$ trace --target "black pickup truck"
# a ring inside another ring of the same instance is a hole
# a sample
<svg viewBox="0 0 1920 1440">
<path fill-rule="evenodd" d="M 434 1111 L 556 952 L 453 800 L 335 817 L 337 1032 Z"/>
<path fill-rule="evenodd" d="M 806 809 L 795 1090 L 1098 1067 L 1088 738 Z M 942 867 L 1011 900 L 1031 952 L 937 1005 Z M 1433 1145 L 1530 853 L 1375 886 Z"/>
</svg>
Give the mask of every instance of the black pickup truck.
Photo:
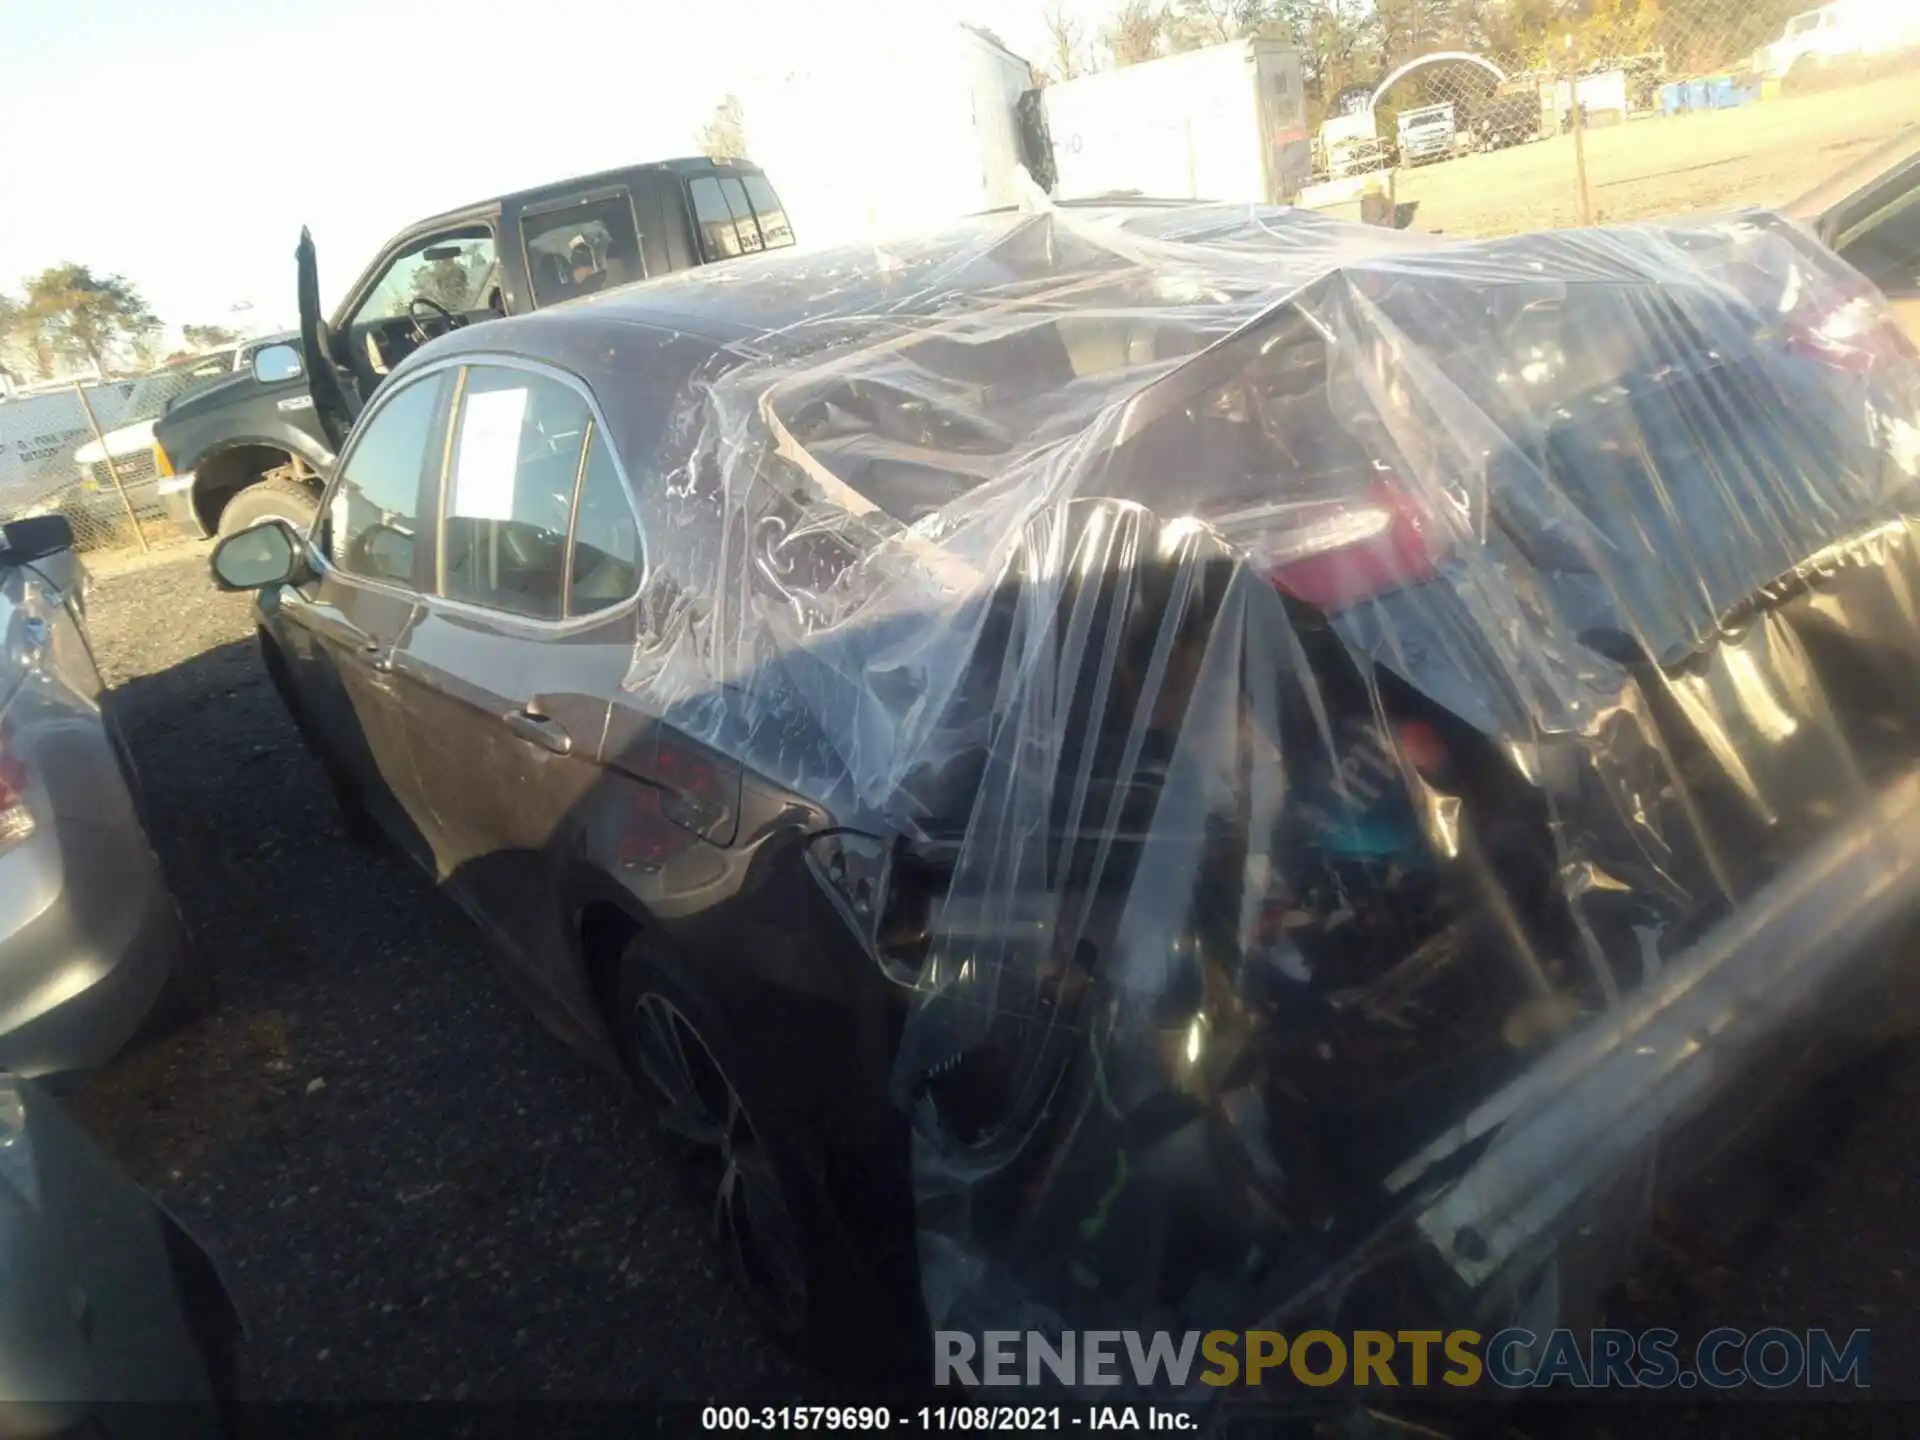
<svg viewBox="0 0 1920 1440">
<path fill-rule="evenodd" d="M 330 320 L 316 324 L 318 298 L 311 241 L 303 234 L 299 260 L 304 344 L 267 347 L 255 356 L 250 372 L 174 405 L 154 428 L 154 456 L 162 502 L 173 520 L 194 536 L 229 533 L 273 516 L 306 528 L 335 455 L 325 416 L 314 409 L 343 390 L 362 400 L 406 354 L 451 327 L 548 306 L 606 288 L 794 243 L 782 202 L 758 167 L 743 161 L 694 157 L 646 163 L 482 201 L 421 221 L 394 237 L 354 283 Z M 317 353 L 331 363 L 309 390 Z"/>
</svg>

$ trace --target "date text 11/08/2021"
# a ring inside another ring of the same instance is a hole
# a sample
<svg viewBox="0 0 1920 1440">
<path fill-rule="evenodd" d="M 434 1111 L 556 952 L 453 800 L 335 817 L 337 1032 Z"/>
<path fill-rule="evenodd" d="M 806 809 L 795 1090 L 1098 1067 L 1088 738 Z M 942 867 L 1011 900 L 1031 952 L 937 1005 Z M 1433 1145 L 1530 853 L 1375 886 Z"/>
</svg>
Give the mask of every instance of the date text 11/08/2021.
<svg viewBox="0 0 1920 1440">
<path fill-rule="evenodd" d="M 1046 1434 L 1115 1430 L 1178 1432 L 1198 1429 L 1198 1417 L 1186 1410 L 1142 1404 L 1058 1405 L 973 1405 L 959 1404 L 896 1409 L 885 1406 L 707 1406 L 701 1410 L 703 1431 L 833 1431 L 858 1433 L 894 1430 L 913 1433 L 974 1432 L 1020 1432 Z"/>
</svg>

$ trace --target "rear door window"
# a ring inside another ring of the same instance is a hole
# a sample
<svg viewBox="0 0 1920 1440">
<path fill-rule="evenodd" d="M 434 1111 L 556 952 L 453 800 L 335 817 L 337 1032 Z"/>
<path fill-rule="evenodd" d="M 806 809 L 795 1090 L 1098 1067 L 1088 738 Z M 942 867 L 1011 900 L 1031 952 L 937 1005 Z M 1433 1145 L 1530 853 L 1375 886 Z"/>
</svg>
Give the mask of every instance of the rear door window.
<svg viewBox="0 0 1920 1440">
<path fill-rule="evenodd" d="M 445 597 L 527 618 L 554 620 L 563 615 L 569 521 L 591 422 L 591 410 L 580 392 L 552 377 L 505 366 L 470 367 L 458 407 L 441 507 L 438 592 Z"/>
<path fill-rule="evenodd" d="M 736 257 L 744 253 L 745 248 L 737 230 L 732 209 L 727 203 L 718 181 L 712 177 L 698 177 L 689 184 L 704 259 L 710 262 Z"/>
<path fill-rule="evenodd" d="M 521 228 L 535 307 L 542 307 L 602 289 L 643 279 L 648 275 L 643 239 L 635 220 L 634 205 L 625 188 L 569 204 L 522 215 Z"/>
<path fill-rule="evenodd" d="M 782 203 L 771 185 L 763 175 L 751 174 L 741 177 L 746 195 L 755 213 L 766 248 L 780 248 L 794 244 L 794 237 Z"/>
</svg>

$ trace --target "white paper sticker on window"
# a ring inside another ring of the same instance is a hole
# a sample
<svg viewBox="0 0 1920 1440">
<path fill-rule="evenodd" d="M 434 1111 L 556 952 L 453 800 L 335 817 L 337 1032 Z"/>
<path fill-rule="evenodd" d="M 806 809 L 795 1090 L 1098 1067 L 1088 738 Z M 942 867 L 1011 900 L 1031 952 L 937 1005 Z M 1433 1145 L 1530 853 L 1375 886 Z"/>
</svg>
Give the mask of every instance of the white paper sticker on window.
<svg viewBox="0 0 1920 1440">
<path fill-rule="evenodd" d="M 455 465 L 453 494 L 449 514 L 460 517 L 497 520 L 511 520 L 523 418 L 530 392 L 520 389 L 468 393 L 464 403 Z"/>
</svg>

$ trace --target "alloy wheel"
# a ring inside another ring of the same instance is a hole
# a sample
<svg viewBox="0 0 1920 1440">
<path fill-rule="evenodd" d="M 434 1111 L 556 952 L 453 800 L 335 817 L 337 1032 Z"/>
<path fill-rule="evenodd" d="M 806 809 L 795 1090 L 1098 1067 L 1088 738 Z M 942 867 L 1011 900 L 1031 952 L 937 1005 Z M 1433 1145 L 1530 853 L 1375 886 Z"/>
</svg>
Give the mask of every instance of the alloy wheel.
<svg viewBox="0 0 1920 1440">
<path fill-rule="evenodd" d="M 673 1001 L 654 991 L 639 998 L 633 1016 L 636 1064 L 663 1102 L 658 1117 L 663 1128 L 720 1162 L 713 1223 L 736 1280 L 768 1323 L 785 1334 L 800 1330 L 807 1316 L 807 1290 L 800 1232 L 787 1203 L 773 1157 L 762 1140 L 738 1092 L 698 1030 Z"/>
</svg>

